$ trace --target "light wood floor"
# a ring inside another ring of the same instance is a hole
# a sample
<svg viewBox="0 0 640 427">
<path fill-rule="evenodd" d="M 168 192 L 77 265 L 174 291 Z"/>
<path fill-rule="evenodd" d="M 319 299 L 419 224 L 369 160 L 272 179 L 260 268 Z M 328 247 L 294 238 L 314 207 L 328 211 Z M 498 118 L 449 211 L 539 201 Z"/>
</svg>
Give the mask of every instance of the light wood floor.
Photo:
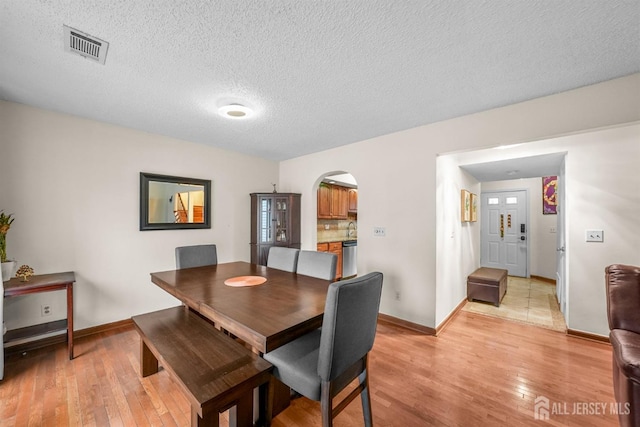
<svg viewBox="0 0 640 427">
<path fill-rule="evenodd" d="M 460 312 L 437 338 L 420 334 L 384 324 L 379 325 L 375 346 L 369 358 L 374 426 L 539 426 L 543 425 L 596 426 L 613 426 L 618 424 L 608 405 L 613 401 L 611 373 L 611 350 L 609 345 L 568 336 L 560 332 L 469 312 Z M 129 327 L 78 339 L 75 359 L 69 362 L 64 344 L 32 352 L 24 356 L 10 356 L 5 367 L 5 378 L 0 384 L 0 426 L 106 426 L 189 425 L 189 405 L 165 370 L 142 380 L 139 375 L 139 340 L 136 332 Z M 319 403 L 299 398 L 273 421 L 275 426 L 320 426 Z M 337 427 L 362 425 L 360 401 L 356 400 L 334 420 Z M 566 409 L 567 414 L 551 413 L 548 423 L 534 419 L 534 401 L 540 395 L 550 400 L 550 409 Z M 597 403 L 607 404 L 604 414 L 572 415 L 574 405 Z"/>
</svg>

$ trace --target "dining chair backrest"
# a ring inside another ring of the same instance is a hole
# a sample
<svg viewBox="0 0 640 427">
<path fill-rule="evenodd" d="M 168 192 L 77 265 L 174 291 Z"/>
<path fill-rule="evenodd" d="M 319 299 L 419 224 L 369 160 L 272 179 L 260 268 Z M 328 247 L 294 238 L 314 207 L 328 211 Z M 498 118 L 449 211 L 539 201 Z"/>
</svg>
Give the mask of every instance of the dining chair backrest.
<svg viewBox="0 0 640 427">
<path fill-rule="evenodd" d="M 323 381 L 332 381 L 359 360 L 366 356 L 368 352 L 372 349 L 375 336 L 382 288 L 383 274 L 379 272 L 374 272 L 363 276 L 340 282 L 334 282 L 329 286 L 325 306 L 318 358 L 318 374 Z"/>
<path fill-rule="evenodd" d="M 365 427 L 372 427 L 373 423 L 369 384 L 368 354 L 373 346 L 381 295 L 383 277 L 382 273 L 376 272 L 343 281 L 331 283 L 328 288 L 322 327 L 311 331 L 269 352 L 265 353 L 263 357 L 273 365 L 273 376 L 297 392 L 310 399 L 321 402 L 322 427 L 332 427 L 334 418 L 352 401 L 360 395 Z M 343 390 L 352 384 L 357 377 L 357 385 L 344 397 Z M 336 397 L 339 393 L 343 396 L 340 401 Z"/>
<path fill-rule="evenodd" d="M 298 249 L 274 246 L 269 249 L 267 263 L 267 267 L 292 272 L 296 272 L 298 257 L 300 250 Z"/>
<path fill-rule="evenodd" d="M 332 281 L 336 279 L 337 255 L 332 253 L 302 250 L 299 254 L 297 264 L 297 274 L 309 276 Z"/>
<path fill-rule="evenodd" d="M 176 268 L 180 269 L 198 267 L 210 265 L 217 265 L 217 250 L 215 244 L 205 244 L 203 245 L 199 245 L 176 247 L 175 250 Z"/>
</svg>

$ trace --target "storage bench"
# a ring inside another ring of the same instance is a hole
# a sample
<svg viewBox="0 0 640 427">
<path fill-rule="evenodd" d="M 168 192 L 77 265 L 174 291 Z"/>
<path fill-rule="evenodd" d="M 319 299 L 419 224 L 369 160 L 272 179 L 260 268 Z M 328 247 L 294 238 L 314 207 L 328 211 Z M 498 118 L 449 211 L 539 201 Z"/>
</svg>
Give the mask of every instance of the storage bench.
<svg viewBox="0 0 640 427">
<path fill-rule="evenodd" d="M 507 288 L 507 281 L 508 271 L 504 269 L 481 267 L 467 277 L 467 295 L 468 301 L 477 300 L 493 303 L 498 308 Z"/>
<path fill-rule="evenodd" d="M 181 387 L 191 404 L 191 426 L 219 426 L 219 413 L 231 408 L 230 416 L 230 425 L 245 426 L 253 426 L 253 389 L 262 386 L 267 402 L 260 402 L 260 424 L 270 425 L 273 388 L 271 377 L 272 365 L 228 336 L 217 330 L 208 322 L 186 307 L 177 307 L 132 317 L 133 322 L 141 338 L 141 375 L 145 377 L 158 372 L 158 362 L 168 371 Z"/>
</svg>

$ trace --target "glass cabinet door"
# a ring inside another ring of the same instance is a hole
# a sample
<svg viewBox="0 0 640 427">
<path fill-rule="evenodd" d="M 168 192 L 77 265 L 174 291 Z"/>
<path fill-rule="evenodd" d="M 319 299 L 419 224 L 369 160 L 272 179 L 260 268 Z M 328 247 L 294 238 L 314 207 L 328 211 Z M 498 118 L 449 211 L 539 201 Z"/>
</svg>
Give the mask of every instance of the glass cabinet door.
<svg viewBox="0 0 640 427">
<path fill-rule="evenodd" d="M 275 219 L 276 227 L 275 242 L 287 242 L 288 240 L 287 220 L 288 210 L 288 199 L 284 198 L 276 198 L 275 205 Z"/>
<path fill-rule="evenodd" d="M 264 197 L 259 199 L 259 212 L 260 218 L 259 222 L 260 226 L 259 233 L 260 243 L 272 243 L 274 240 L 274 224 L 276 220 L 273 216 L 273 199 L 269 197 Z"/>
</svg>

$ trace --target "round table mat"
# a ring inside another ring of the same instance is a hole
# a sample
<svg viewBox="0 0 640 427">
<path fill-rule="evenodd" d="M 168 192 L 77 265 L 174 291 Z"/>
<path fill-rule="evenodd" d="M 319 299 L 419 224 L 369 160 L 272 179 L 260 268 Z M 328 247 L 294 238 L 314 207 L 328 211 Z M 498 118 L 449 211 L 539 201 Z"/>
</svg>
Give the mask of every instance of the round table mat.
<svg viewBox="0 0 640 427">
<path fill-rule="evenodd" d="M 266 282 L 267 278 L 260 276 L 240 276 L 231 278 L 225 280 L 225 285 L 233 287 L 238 287 L 253 286 L 260 285 Z"/>
</svg>

